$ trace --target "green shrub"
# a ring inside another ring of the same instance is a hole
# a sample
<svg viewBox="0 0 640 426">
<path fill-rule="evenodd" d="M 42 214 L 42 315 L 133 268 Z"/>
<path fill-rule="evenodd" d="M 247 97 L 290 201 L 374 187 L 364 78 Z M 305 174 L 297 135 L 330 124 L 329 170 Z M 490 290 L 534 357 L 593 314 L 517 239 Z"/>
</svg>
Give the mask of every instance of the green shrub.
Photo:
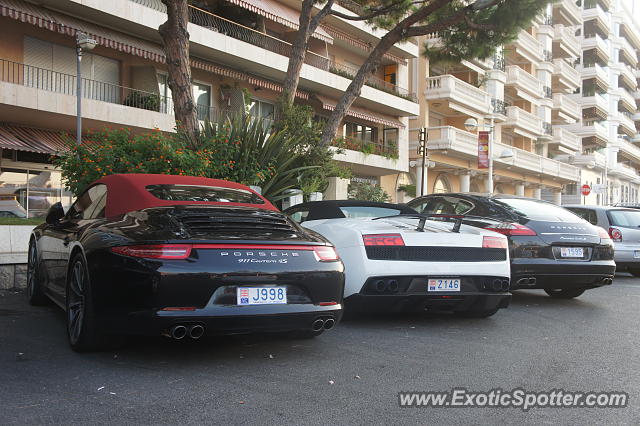
<svg viewBox="0 0 640 426">
<path fill-rule="evenodd" d="M 389 202 L 391 198 L 379 185 L 363 182 L 354 182 L 349 185 L 348 190 L 348 199 L 371 201 L 376 202 Z"/>
</svg>

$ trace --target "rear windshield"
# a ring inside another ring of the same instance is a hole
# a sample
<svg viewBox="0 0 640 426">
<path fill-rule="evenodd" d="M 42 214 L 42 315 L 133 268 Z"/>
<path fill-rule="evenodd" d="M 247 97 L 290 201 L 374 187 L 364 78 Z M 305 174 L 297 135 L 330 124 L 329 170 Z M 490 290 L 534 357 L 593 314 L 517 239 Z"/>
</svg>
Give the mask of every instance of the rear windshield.
<svg viewBox="0 0 640 426">
<path fill-rule="evenodd" d="M 502 198 L 493 200 L 497 203 L 501 205 L 508 210 L 522 217 L 536 221 L 559 222 L 583 222 L 583 219 L 571 212 L 561 207 L 549 203 L 523 199 L 517 199 Z"/>
<path fill-rule="evenodd" d="M 159 185 L 150 185 L 145 188 L 154 196 L 162 200 L 177 201 L 212 202 L 224 202 L 254 204 L 264 204 L 264 200 L 252 192 L 245 190 L 220 187 L 195 185 L 184 185 L 163 184 Z"/>
<path fill-rule="evenodd" d="M 611 220 L 611 224 L 624 227 L 640 227 L 640 211 L 628 210 L 613 210 L 609 212 Z"/>
<path fill-rule="evenodd" d="M 398 215 L 402 212 L 400 209 L 387 208 L 383 207 L 352 206 L 347 207 L 340 207 L 340 209 L 346 218 L 367 218 L 384 217 Z"/>
</svg>

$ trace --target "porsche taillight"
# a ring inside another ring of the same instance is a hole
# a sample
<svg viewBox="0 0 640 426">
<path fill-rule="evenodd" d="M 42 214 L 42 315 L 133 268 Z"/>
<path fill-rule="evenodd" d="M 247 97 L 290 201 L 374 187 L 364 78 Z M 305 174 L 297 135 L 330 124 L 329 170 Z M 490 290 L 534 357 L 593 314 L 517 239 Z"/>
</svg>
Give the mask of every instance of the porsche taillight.
<svg viewBox="0 0 640 426">
<path fill-rule="evenodd" d="M 500 233 L 507 236 L 533 236 L 537 235 L 535 231 L 528 227 L 524 225 L 517 223 L 502 223 L 496 226 L 489 226 L 485 228 L 485 229 Z"/>
<path fill-rule="evenodd" d="M 598 234 L 601 239 L 601 241 L 609 241 L 611 240 L 610 236 L 607 232 L 606 230 L 601 227 L 596 227 L 598 232 Z"/>
<path fill-rule="evenodd" d="M 622 238 L 622 234 L 621 230 L 615 227 L 609 227 L 609 235 L 611 239 L 615 242 L 621 242 L 623 237 Z"/>
<path fill-rule="evenodd" d="M 482 247 L 485 248 L 496 248 L 507 249 L 508 245 L 507 240 L 503 237 L 484 236 L 483 239 Z"/>
<path fill-rule="evenodd" d="M 325 262 L 338 261 L 339 257 L 334 247 L 330 246 L 313 246 L 313 250 L 316 260 L 321 262 Z"/>
<path fill-rule="evenodd" d="M 405 246 L 402 236 L 399 234 L 368 234 L 363 236 L 364 246 Z"/>
<path fill-rule="evenodd" d="M 190 254 L 193 246 L 189 244 L 158 244 L 156 245 L 142 245 L 122 246 L 112 247 L 111 252 L 118 254 L 133 257 L 155 259 L 186 259 Z"/>
</svg>

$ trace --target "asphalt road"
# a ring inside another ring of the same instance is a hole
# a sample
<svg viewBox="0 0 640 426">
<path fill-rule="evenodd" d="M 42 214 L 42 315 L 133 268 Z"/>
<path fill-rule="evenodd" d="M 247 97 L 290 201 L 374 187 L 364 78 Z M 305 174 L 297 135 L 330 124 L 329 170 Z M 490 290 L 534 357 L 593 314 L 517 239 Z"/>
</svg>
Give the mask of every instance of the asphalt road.
<svg viewBox="0 0 640 426">
<path fill-rule="evenodd" d="M 426 315 L 365 317 L 347 321 L 316 339 L 304 341 L 261 336 L 212 339 L 185 344 L 160 338 L 138 339 L 117 352 L 74 354 L 66 345 L 63 313 L 54 307 L 35 308 L 28 305 L 24 293 L 0 293 L 0 424 L 384 424 L 491 424 L 508 423 L 549 424 L 640 424 L 640 280 L 620 275 L 610 287 L 589 291 L 576 300 L 554 300 L 535 290 L 515 294 L 511 307 L 485 320 Z M 474 391 L 521 387 L 534 392 L 558 388 L 580 391 L 627 391 L 630 396 L 628 407 L 615 409 L 579 408 L 535 408 L 525 412 L 516 408 L 398 408 L 398 391 L 440 391 L 462 386 Z"/>
</svg>

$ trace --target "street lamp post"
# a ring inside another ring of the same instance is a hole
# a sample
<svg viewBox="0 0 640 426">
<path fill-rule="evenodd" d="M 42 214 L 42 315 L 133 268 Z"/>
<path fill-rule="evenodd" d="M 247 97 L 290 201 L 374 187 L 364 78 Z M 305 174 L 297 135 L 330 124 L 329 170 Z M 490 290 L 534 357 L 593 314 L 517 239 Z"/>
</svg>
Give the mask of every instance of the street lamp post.
<svg viewBox="0 0 640 426">
<path fill-rule="evenodd" d="M 91 38 L 86 34 L 78 32 L 76 35 L 76 54 L 77 64 L 76 87 L 77 102 L 76 125 L 76 133 L 77 131 L 76 140 L 78 145 L 81 145 L 82 121 L 81 103 L 82 95 L 82 87 L 81 64 L 83 50 L 88 51 L 92 50 L 97 45 L 97 41 Z"/>
<path fill-rule="evenodd" d="M 494 122 L 494 116 L 489 116 L 490 124 L 488 125 L 479 125 L 476 119 L 472 118 L 467 119 L 464 124 L 467 131 L 471 132 L 479 128 L 487 129 L 489 133 L 488 150 L 488 168 L 487 191 L 489 194 L 493 194 L 493 159 L 494 131 L 495 127 Z M 498 158 L 503 159 L 513 158 L 513 151 L 505 149 Z"/>
</svg>

